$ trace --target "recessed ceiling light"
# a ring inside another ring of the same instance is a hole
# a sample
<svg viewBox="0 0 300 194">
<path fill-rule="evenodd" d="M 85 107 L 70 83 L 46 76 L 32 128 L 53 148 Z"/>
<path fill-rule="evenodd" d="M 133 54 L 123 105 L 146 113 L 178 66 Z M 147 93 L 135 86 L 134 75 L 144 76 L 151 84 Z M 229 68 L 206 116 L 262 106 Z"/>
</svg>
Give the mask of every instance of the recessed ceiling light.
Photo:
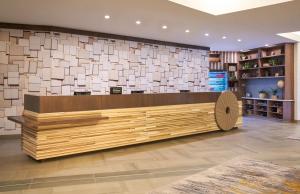
<svg viewBox="0 0 300 194">
<path fill-rule="evenodd" d="M 164 25 L 163 24 L 162 29 L 167 29 L 167 27 L 168 26 Z"/>
<path fill-rule="evenodd" d="M 265 47 L 269 47 L 269 44 L 265 44 Z"/>
<path fill-rule="evenodd" d="M 239 42 L 243 41 L 241 39 L 237 39 L 238 43 Z"/>
<path fill-rule="evenodd" d="M 222 36 L 222 39 L 226 39 L 227 37 L 226 36 Z"/>
<path fill-rule="evenodd" d="M 188 33 L 191 31 L 188 29 L 186 29 L 185 32 Z"/>
<path fill-rule="evenodd" d="M 219 15 L 231 13 L 246 10 L 262 7 L 278 4 L 288 2 L 293 0 L 225 0 L 222 1 L 218 0 L 168 0 L 170 1 L 184 6 L 204 12 L 215 15 Z"/>
<path fill-rule="evenodd" d="M 137 20 L 136 23 L 138 25 L 142 24 L 141 23 L 141 21 Z"/>
<path fill-rule="evenodd" d="M 109 15 L 105 15 L 104 18 L 106 19 L 110 19 L 110 16 Z"/>
<path fill-rule="evenodd" d="M 209 33 L 205 33 L 204 35 L 208 37 L 209 35 Z"/>
</svg>

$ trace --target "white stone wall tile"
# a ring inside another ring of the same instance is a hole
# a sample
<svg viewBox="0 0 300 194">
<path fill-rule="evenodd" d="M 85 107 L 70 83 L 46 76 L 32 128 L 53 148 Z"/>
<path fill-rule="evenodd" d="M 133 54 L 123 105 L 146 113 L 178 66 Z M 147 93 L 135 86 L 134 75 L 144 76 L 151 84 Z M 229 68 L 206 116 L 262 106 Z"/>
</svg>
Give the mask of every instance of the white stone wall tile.
<svg viewBox="0 0 300 194">
<path fill-rule="evenodd" d="M 88 43 L 89 39 L 89 37 L 87 36 L 80 35 L 79 37 L 79 41 L 84 43 Z"/>
<path fill-rule="evenodd" d="M 72 95 L 71 92 L 71 86 L 65 85 L 66 86 L 62 86 L 62 95 L 63 95 L 67 96 Z"/>
<path fill-rule="evenodd" d="M 14 56 L 23 56 L 24 54 L 24 47 L 22 46 L 12 44 L 11 46 L 10 44 L 10 48 L 9 46 L 10 50 L 9 55 Z"/>
<path fill-rule="evenodd" d="M 75 56 L 77 55 L 77 47 L 75 46 L 70 46 L 70 55 Z"/>
<path fill-rule="evenodd" d="M 19 97 L 19 92 L 17 88 L 7 88 L 5 89 L 4 90 L 4 98 L 5 100 L 14 99 L 18 99 Z"/>
<path fill-rule="evenodd" d="M 0 31 L 0 41 L 9 41 L 9 32 L 7 31 Z"/>
<path fill-rule="evenodd" d="M 52 79 L 51 82 L 51 87 L 61 87 L 62 83 L 62 82 L 63 81 L 59 80 Z"/>
<path fill-rule="evenodd" d="M 30 36 L 29 39 L 29 49 L 32 50 L 40 50 L 41 44 L 41 38 L 38 36 Z"/>
<path fill-rule="evenodd" d="M 55 68 L 57 67 L 51 69 L 51 78 L 54 79 L 58 79 L 63 80 L 64 78 L 64 68 Z"/>
<path fill-rule="evenodd" d="M 9 108 L 5 108 L 5 116 L 16 116 L 17 114 L 16 106 L 13 106 Z"/>
<path fill-rule="evenodd" d="M 8 55 L 5 54 L 7 53 L 1 52 L 0 53 L 0 63 L 3 64 L 8 64 Z"/>
<path fill-rule="evenodd" d="M 61 91 L 62 87 L 51 87 L 51 94 L 54 95 L 61 95 Z"/>
<path fill-rule="evenodd" d="M 44 49 L 46 49 L 50 50 L 52 46 L 52 39 L 50 38 L 45 38 L 44 45 Z"/>
<path fill-rule="evenodd" d="M 118 79 L 118 71 L 114 70 L 110 70 L 112 71 L 109 71 L 109 80 L 117 81 Z"/>
<path fill-rule="evenodd" d="M 65 76 L 65 78 L 62 83 L 62 85 L 74 85 L 75 84 L 74 80 L 74 76 Z"/>
<path fill-rule="evenodd" d="M 53 38 L 51 40 L 51 49 L 54 50 L 58 49 L 58 40 Z"/>
<path fill-rule="evenodd" d="M 4 41 L 0 41 L 0 52 L 5 52 L 6 54 L 7 50 L 7 46 L 8 47 L 6 42 Z"/>
</svg>

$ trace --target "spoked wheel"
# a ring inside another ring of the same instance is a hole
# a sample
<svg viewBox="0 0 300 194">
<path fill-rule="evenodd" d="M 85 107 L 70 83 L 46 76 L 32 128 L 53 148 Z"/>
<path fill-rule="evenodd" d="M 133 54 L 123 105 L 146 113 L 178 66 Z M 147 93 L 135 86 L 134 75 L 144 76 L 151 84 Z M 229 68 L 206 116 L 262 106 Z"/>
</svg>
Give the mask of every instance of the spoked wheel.
<svg viewBox="0 0 300 194">
<path fill-rule="evenodd" d="M 226 131 L 230 130 L 235 127 L 239 114 L 239 109 L 238 102 L 236 97 L 232 92 L 228 91 L 224 92 L 222 92 L 217 101 L 215 105 L 215 119 L 217 124 L 220 129 Z"/>
</svg>

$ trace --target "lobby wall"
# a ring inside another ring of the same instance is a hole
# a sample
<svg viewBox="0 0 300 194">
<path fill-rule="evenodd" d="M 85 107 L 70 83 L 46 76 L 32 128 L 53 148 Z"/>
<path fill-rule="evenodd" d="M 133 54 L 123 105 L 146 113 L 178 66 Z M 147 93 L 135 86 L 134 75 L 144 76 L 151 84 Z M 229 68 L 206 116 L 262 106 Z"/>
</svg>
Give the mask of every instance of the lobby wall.
<svg viewBox="0 0 300 194">
<path fill-rule="evenodd" d="M 156 45 L 140 42 L 121 40 L 103 38 L 64 33 L 39 31 L 8 29 L 0 29 L 0 135 L 15 134 L 20 134 L 20 125 L 7 120 L 7 116 L 17 116 L 22 115 L 23 107 L 23 98 L 24 94 L 42 95 L 73 95 L 73 91 L 91 91 L 92 95 L 109 94 L 110 86 L 122 86 L 124 94 L 130 94 L 132 90 L 143 90 L 147 93 L 170 93 L 179 92 L 179 90 L 189 90 L 193 92 L 197 92 L 208 91 L 208 73 L 209 69 L 208 54 L 207 50 L 185 48 L 162 45 Z"/>
</svg>

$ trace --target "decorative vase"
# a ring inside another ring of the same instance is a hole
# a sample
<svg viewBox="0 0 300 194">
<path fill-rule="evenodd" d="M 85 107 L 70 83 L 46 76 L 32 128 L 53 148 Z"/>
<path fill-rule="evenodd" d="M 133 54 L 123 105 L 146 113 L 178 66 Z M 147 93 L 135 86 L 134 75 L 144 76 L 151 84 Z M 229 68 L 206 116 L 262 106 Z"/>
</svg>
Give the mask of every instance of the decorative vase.
<svg viewBox="0 0 300 194">
<path fill-rule="evenodd" d="M 284 84 L 284 80 L 279 80 L 277 83 L 278 88 L 282 89 L 283 87 L 284 89 L 285 82 Z"/>
<path fill-rule="evenodd" d="M 266 93 L 259 93 L 259 98 L 263 99 L 266 98 Z"/>
<path fill-rule="evenodd" d="M 272 95 L 272 99 L 275 100 L 279 99 L 278 98 L 277 95 Z"/>
</svg>

